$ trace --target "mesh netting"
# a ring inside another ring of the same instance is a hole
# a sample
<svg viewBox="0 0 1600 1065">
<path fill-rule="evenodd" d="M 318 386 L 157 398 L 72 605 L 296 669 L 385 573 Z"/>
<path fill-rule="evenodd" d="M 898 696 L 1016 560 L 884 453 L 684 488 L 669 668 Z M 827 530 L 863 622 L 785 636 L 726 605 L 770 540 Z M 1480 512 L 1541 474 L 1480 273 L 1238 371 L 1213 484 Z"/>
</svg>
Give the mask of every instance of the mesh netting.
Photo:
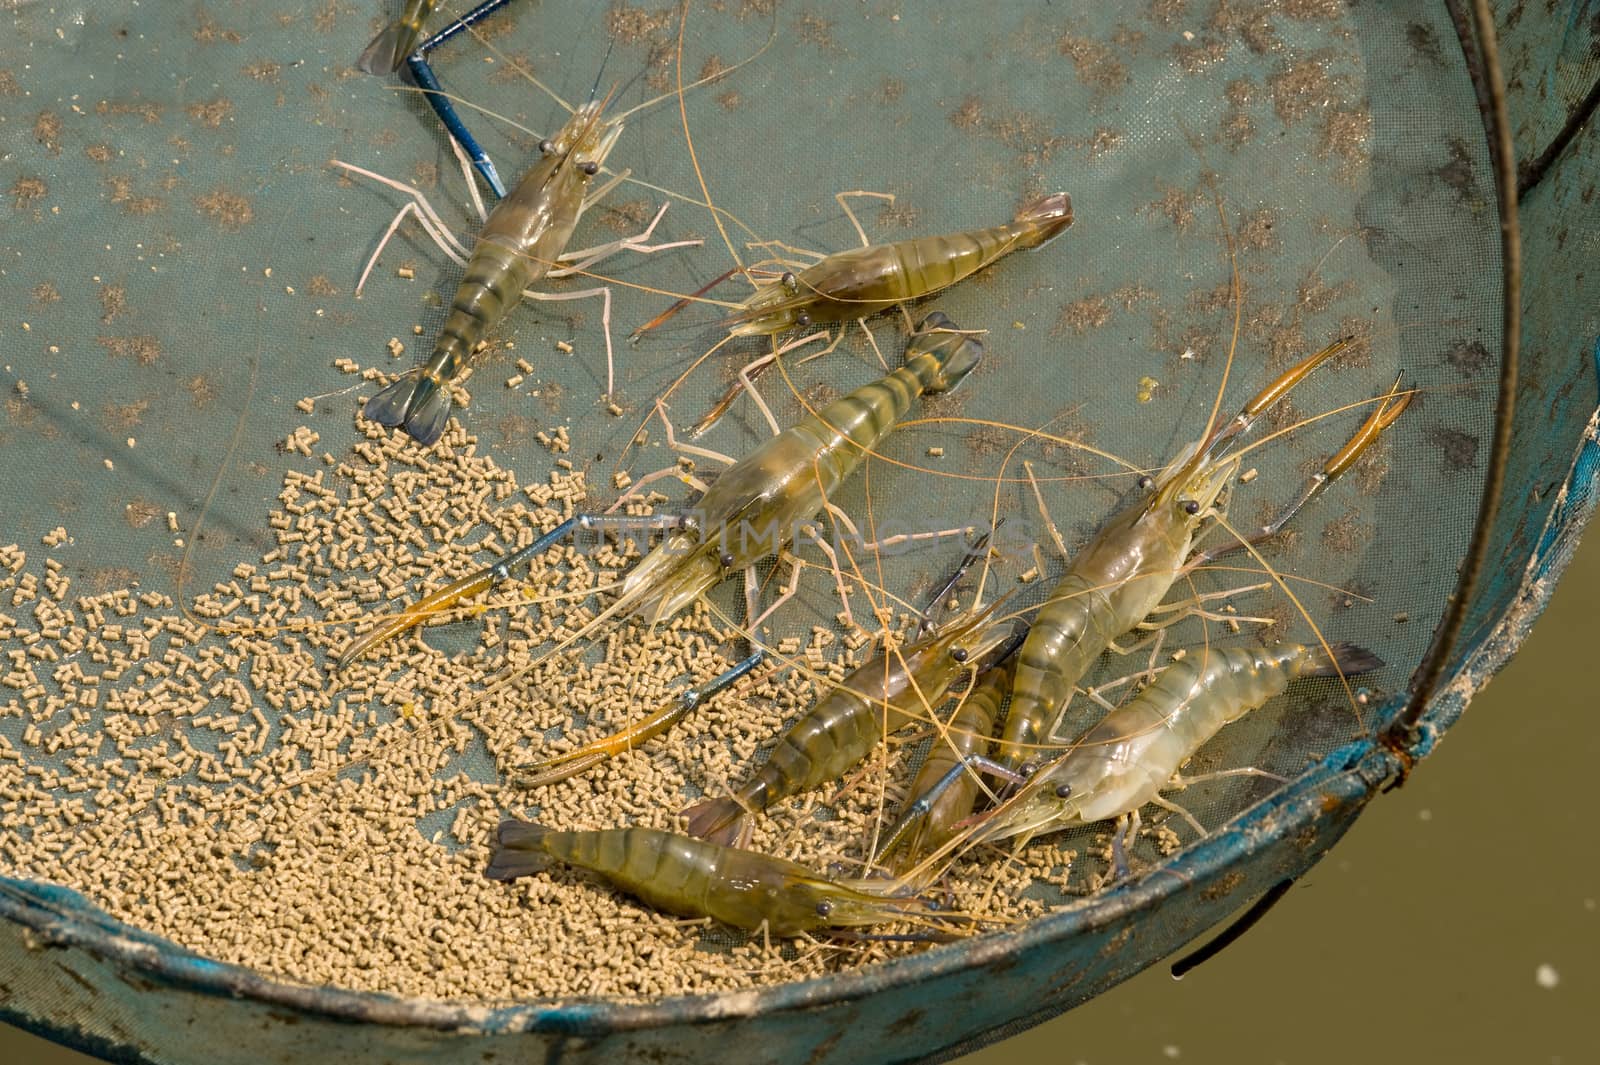
<svg viewBox="0 0 1600 1065">
<path fill-rule="evenodd" d="M 575 511 L 603 509 L 674 458 L 659 419 L 629 446 L 660 396 L 680 430 L 707 408 L 766 341 L 728 344 L 667 395 L 689 361 L 717 342 L 716 307 L 693 308 L 635 345 L 623 336 L 672 301 L 778 245 L 829 253 L 860 242 L 835 193 L 888 193 L 849 200 L 874 241 L 988 226 L 1047 191 L 1071 192 L 1076 224 L 1047 249 L 1013 256 L 927 304 L 988 335 L 986 362 L 955 394 L 929 402 L 832 501 L 872 540 L 1006 522 L 1008 551 L 987 585 L 1036 603 L 1062 567 L 1025 476 L 1025 459 L 1069 551 L 1207 424 L 1305 355 L 1342 335 L 1357 342 L 1274 413 L 1269 431 L 1382 394 L 1400 374 L 1418 397 L 1382 443 L 1262 551 L 1281 585 L 1244 554 L 1193 578 L 1194 594 L 1268 582 L 1230 602 L 1286 638 L 1359 641 L 1388 663 L 1354 688 L 1305 681 L 1204 748 L 1195 769 L 1253 766 L 1289 778 L 1372 730 L 1384 695 L 1404 690 L 1450 597 L 1479 510 L 1502 346 L 1499 217 L 1482 118 L 1444 7 L 1307 3 L 934 7 L 730 2 L 691 7 L 680 56 L 684 84 L 755 57 L 723 79 L 634 114 L 609 164 L 633 174 L 579 225 L 581 246 L 634 234 L 667 202 L 654 241 L 704 239 L 704 247 L 611 258 L 550 292 L 610 284 L 617 389 L 608 399 L 600 300 L 523 304 L 480 356 L 459 430 L 431 453 L 364 427 L 355 416 L 380 379 L 413 365 L 441 323 L 459 273 L 411 217 L 401 224 L 358 298 L 355 281 L 406 194 L 328 165 L 335 158 L 417 188 L 455 233 L 469 237 L 477 218 L 444 134 L 420 97 L 350 68 L 375 23 L 371 5 L 151 5 L 118 13 L 15 4 L 0 51 L 10 217 L 4 228 L 7 522 L 0 624 L 9 661 L 0 707 L 9 809 L 28 808 L 0 873 L 61 883 L 192 950 L 281 977 L 440 998 L 503 999 L 450 972 L 455 895 L 423 924 L 438 950 L 387 942 L 375 898 L 472 880 L 487 828 L 502 811 L 667 825 L 678 804 L 737 780 L 811 692 L 780 679 L 680 728 L 694 738 L 627 756 L 552 800 L 502 785 L 508 765 L 638 714 L 744 653 L 722 616 L 745 616 L 737 581 L 720 587 L 663 669 L 638 628 L 608 630 L 480 704 L 475 695 L 514 654 L 539 655 L 570 611 L 563 601 L 517 606 L 628 559 L 557 557 L 484 615 L 430 628 L 339 678 L 324 668 L 359 618 L 468 572 Z M 620 82 L 615 111 L 670 93 L 681 75 L 673 10 L 516 3 L 434 55 L 443 85 L 505 121 L 462 110 L 505 176 L 518 174 L 565 113 L 522 69 L 572 103 Z M 206 931 L 207 898 L 175 883 L 174 845 L 239 880 L 230 902 L 294 925 L 289 852 L 369 884 L 326 932 L 349 963 L 329 971 Z M 1556 283 L 1531 278 L 1529 377 L 1550 402 L 1550 423 L 1522 425 L 1510 484 L 1559 479 L 1591 392 L 1557 388 L 1586 325 Z M 1593 31 L 1576 3 L 1566 21 L 1507 26 L 1511 62 L 1548 71 L 1548 107 L 1515 122 L 1519 159 L 1550 145 L 1593 84 Z M 813 362 L 800 352 L 756 385 L 780 424 L 898 364 L 905 330 L 884 314 Z M 858 869 L 869 825 L 896 794 L 859 781 L 775 814 L 756 843 L 826 868 Z M 1264 521 L 1366 415 L 1365 406 L 1291 430 L 1250 456 L 1230 513 L 1241 526 Z M 1577 205 L 1593 191 L 1593 145 L 1579 140 L 1585 169 L 1534 174 L 1529 207 L 1548 245 L 1550 279 L 1596 238 Z M 1070 832 L 1018 883 L 1027 912 L 1092 905 L 1102 826 Z M 852 607 L 870 619 L 872 585 L 916 604 L 962 554 L 959 535 L 863 556 Z M 819 669 L 848 643 L 833 578 L 809 568 L 762 638 L 816 644 Z M 751 981 L 727 968 L 675 983 L 539 983 L 511 949 L 497 964 L 523 997 L 717 990 Z M 1181 802 L 1212 829 L 1276 790 L 1261 778 L 1199 786 Z M 696 445 L 738 456 L 770 432 L 755 405 L 744 399 Z M 1242 640 L 1258 626 L 1188 620 L 1165 633 L 1163 649 Z M 748 960 L 757 944 L 656 925 L 651 931 Z M 1469 631 L 1480 632 L 1518 589 L 1494 583 Z M 676 475 L 651 482 L 666 510 L 693 496 Z M 107 868 L 93 848 L 136 835 L 143 845 Z M 1534 546 L 1505 530 L 1508 582 Z M 902 785 L 921 749 L 907 744 L 886 770 Z M 1097 681 L 1141 669 L 1137 655 L 1102 662 Z M 1135 856 L 1152 868 L 1167 840 L 1150 835 Z M 495 915 L 512 928 L 537 891 Z M 1093 717 L 1080 700 L 1063 735 Z M 788 571 L 764 572 L 767 602 Z M 593 961 L 575 949 L 557 975 Z M 737 278 L 710 295 L 743 298 Z M 620 899 L 606 914 L 641 921 Z"/>
</svg>

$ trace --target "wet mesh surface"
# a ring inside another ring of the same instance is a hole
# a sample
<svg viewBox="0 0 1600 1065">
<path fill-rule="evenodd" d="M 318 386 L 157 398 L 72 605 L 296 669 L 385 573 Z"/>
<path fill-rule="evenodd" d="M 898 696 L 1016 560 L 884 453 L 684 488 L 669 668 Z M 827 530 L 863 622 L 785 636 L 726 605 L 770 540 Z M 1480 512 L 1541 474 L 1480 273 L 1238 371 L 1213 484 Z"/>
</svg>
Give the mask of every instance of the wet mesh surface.
<svg viewBox="0 0 1600 1065">
<path fill-rule="evenodd" d="M 1157 467 L 1202 431 L 1222 385 L 1236 313 L 1240 327 L 1223 412 L 1303 355 L 1348 332 L 1358 348 L 1299 388 L 1276 427 L 1380 394 L 1400 372 L 1421 395 L 1387 440 L 1264 553 L 1300 601 L 1274 586 L 1236 601 L 1299 640 L 1312 630 L 1368 646 L 1389 664 L 1362 684 L 1394 691 L 1415 666 L 1452 585 L 1478 502 L 1500 345 L 1495 204 L 1482 133 L 1452 31 L 1432 8 L 1311 3 L 1096 5 L 1071 13 L 1006 4 L 975 22 L 877 4 L 767 4 L 694 5 L 682 50 L 686 83 L 773 45 L 746 67 L 683 98 L 700 172 L 742 259 L 752 238 L 829 252 L 858 242 L 833 194 L 858 188 L 894 194 L 894 201 L 852 200 L 870 237 L 884 241 L 996 223 L 1040 193 L 1069 190 L 1078 221 L 1047 249 L 1014 256 L 933 302 L 963 327 L 988 330 L 988 360 L 959 391 L 927 407 L 942 422 L 905 428 L 834 501 L 872 538 L 985 523 L 997 506 L 1017 554 L 993 578 L 1013 589 L 1039 541 L 1048 579 L 1061 570 L 1019 465 L 1028 458 L 1069 549 L 1079 544 L 1132 488 L 1133 470 Z M 328 166 L 334 157 L 417 186 L 458 234 L 475 224 L 461 175 L 431 114 L 414 95 L 350 69 L 376 13 L 370 6 L 219 4 L 150 6 L 117 14 L 26 3 L 1 16 L 0 82 L 9 150 L 0 160 L 8 217 L 3 229 L 6 541 L 17 540 L 42 582 L 46 556 L 73 582 L 63 601 L 124 588 L 153 595 L 133 616 L 169 614 L 182 547 L 237 430 L 239 437 L 192 560 L 195 595 L 279 546 L 268 521 L 286 477 L 337 476 L 363 438 L 353 415 L 375 386 L 337 363 L 391 373 L 410 365 L 438 326 L 459 273 L 408 219 L 357 300 L 356 277 L 404 196 Z M 705 238 L 703 249 L 609 260 L 621 417 L 607 413 L 599 303 L 524 305 L 505 322 L 472 379 L 465 423 L 483 453 L 525 485 L 548 481 L 554 458 L 535 436 L 565 425 L 593 506 L 614 501 L 618 463 L 636 478 L 670 462 L 657 421 L 642 453 L 622 454 L 657 395 L 717 337 L 705 308 L 631 347 L 625 332 L 686 293 L 735 264 L 705 208 L 627 183 L 583 220 L 580 245 L 632 234 L 669 198 L 657 239 Z M 437 59 L 447 88 L 528 128 L 468 117 L 508 178 L 529 164 L 562 110 L 513 69 L 523 63 L 569 101 L 617 81 L 623 108 L 673 88 L 677 23 L 669 10 L 515 5 Z M 1360 711 L 1337 685 L 1313 681 L 1229 730 L 1197 760 L 1199 769 L 1249 764 L 1288 775 L 1361 731 Z M 1253 451 L 1232 514 L 1252 525 L 1277 506 L 1362 417 L 1349 411 Z M 676 100 L 634 115 L 610 163 L 661 189 L 703 200 Z M 337 696 L 319 661 L 346 637 L 336 629 L 296 640 L 308 666 L 280 706 L 235 662 L 262 712 L 262 765 L 294 716 L 325 712 Z M 99 728 L 138 705 L 41 715 L 34 679 L 6 692 L 0 731 L 26 764 L 72 771 L 25 729 Z M 879 356 L 855 329 L 831 356 L 788 368 L 794 386 L 811 404 L 880 376 Z M 678 427 L 694 419 L 765 344 L 746 340 L 709 359 L 667 402 Z M 951 540 L 873 561 L 875 581 L 914 602 L 961 554 Z M 776 619 L 772 636 L 807 635 L 840 609 L 828 583 L 813 577 Z M 27 654 L 38 604 L 12 598 L 4 650 L 48 692 L 71 681 Z M 413 595 L 449 542 L 478 542 L 482 525 L 419 530 L 416 566 L 386 591 Z M 1265 789 L 1236 783 L 1192 793 L 1183 802 L 1206 825 L 1218 825 Z M 744 401 L 701 445 L 738 455 L 767 434 L 759 413 Z M 497 780 L 493 746 L 468 731 L 446 771 Z M 182 714 L 165 717 L 151 742 L 216 747 Z M 1167 648 L 1236 637 L 1223 625 L 1188 622 L 1167 634 Z M 780 423 L 802 412 L 783 380 L 770 373 L 759 386 Z M 446 651 L 476 647 L 479 627 L 467 622 L 428 637 Z M 314 574 L 295 616 L 318 619 L 318 588 L 363 574 Z M 893 316 L 871 323 L 888 366 L 904 347 Z M 1059 442 L 1016 442 L 1037 427 L 1120 458 L 1121 464 Z M 1254 573 L 1198 575 L 1199 591 L 1260 581 Z M 373 724 L 392 722 L 402 700 L 372 700 Z M 714 600 L 737 615 L 742 599 L 731 582 Z M 1100 677 L 1132 672 L 1137 658 L 1105 662 Z"/>
</svg>

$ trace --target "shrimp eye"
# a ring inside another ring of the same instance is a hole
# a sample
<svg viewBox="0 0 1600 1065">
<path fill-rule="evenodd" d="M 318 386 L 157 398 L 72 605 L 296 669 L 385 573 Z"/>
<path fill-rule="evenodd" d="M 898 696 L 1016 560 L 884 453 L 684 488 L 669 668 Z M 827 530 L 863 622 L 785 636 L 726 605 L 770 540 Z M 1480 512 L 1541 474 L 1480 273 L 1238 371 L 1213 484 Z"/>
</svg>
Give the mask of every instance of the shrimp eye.
<svg viewBox="0 0 1600 1065">
<path fill-rule="evenodd" d="M 811 316 L 805 312 L 800 312 L 796 317 L 796 324 L 802 328 L 809 328 L 812 322 Z"/>
<path fill-rule="evenodd" d="M 1194 515 L 1200 511 L 1200 504 L 1194 500 L 1185 500 L 1182 505 L 1184 510 L 1187 514 Z"/>
<path fill-rule="evenodd" d="M 1064 800 L 1070 797 L 1072 793 L 1072 788 L 1070 784 L 1064 783 L 1057 786 L 1054 790 L 1057 798 Z"/>
<path fill-rule="evenodd" d="M 551 155 L 555 150 L 555 143 L 551 140 L 547 138 L 540 141 L 537 146 L 540 153 L 544 155 Z"/>
<path fill-rule="evenodd" d="M 798 291 L 798 284 L 796 276 L 793 272 L 786 272 L 781 275 L 781 284 L 792 293 Z"/>
<path fill-rule="evenodd" d="M 719 564 L 725 569 L 729 568 L 734 564 L 735 558 L 731 552 L 724 552 L 719 555 Z"/>
<path fill-rule="evenodd" d="M 1145 475 L 1139 478 L 1136 485 L 1143 490 L 1150 490 L 1154 485 L 1154 481 L 1152 477 Z"/>
<path fill-rule="evenodd" d="M 594 176 L 600 169 L 598 163 L 591 160 L 582 164 L 580 168 L 586 176 Z"/>
<path fill-rule="evenodd" d="M 970 655 L 967 649 L 961 647 L 957 647 L 951 650 L 952 658 L 959 663 L 965 663 Z"/>
<path fill-rule="evenodd" d="M 1039 767 L 1037 763 L 1031 761 L 1027 761 L 1018 766 L 1018 772 L 1025 778 L 1029 778 L 1037 772 Z"/>
<path fill-rule="evenodd" d="M 834 908 L 834 904 L 830 901 L 825 899 L 817 902 L 815 909 L 818 916 L 826 918 L 831 914 Z"/>
</svg>

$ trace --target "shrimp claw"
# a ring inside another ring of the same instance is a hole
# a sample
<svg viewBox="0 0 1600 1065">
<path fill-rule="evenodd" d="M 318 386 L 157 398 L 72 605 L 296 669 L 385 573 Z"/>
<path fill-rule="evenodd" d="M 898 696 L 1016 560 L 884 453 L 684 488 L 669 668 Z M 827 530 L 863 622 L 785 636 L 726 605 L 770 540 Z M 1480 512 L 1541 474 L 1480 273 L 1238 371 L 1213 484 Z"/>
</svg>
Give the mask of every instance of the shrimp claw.
<svg viewBox="0 0 1600 1065">
<path fill-rule="evenodd" d="M 1191 569 L 1208 563 L 1225 554 L 1248 545 L 1257 545 L 1277 535 L 1291 519 L 1353 465 L 1406 410 L 1416 393 L 1400 391 L 1401 378 L 1397 377 L 1395 383 L 1352 437 L 1316 471 L 1310 475 L 1284 508 L 1273 518 L 1254 532 L 1241 539 L 1196 553 L 1188 564 Z"/>
<path fill-rule="evenodd" d="M 412 78 L 421 89 L 429 105 L 452 136 L 467 154 L 473 165 L 487 182 L 497 199 L 506 197 L 506 188 L 489 156 L 466 127 L 456 111 L 448 95 L 438 81 L 427 59 L 428 54 L 441 45 L 507 4 L 511 0 L 486 0 L 417 47 L 404 61 Z"/>
<path fill-rule="evenodd" d="M 609 736 L 545 760 L 518 766 L 517 784 L 530 789 L 556 783 L 585 772 L 613 756 L 638 747 L 682 720 L 697 707 L 755 669 L 767 657 L 766 649 L 760 648 L 702 686 L 688 688 L 646 717 Z"/>
<path fill-rule="evenodd" d="M 428 594 L 401 612 L 384 618 L 372 630 L 351 642 L 335 661 L 335 671 L 341 671 L 373 647 L 415 626 L 428 618 L 462 601 L 492 589 L 510 577 L 513 569 L 542 553 L 567 536 L 583 532 L 598 532 L 605 528 L 636 530 L 680 529 L 693 523 L 690 518 L 679 515 L 599 515 L 583 514 L 567 519 L 529 545 L 511 552 L 484 568 Z"/>
</svg>

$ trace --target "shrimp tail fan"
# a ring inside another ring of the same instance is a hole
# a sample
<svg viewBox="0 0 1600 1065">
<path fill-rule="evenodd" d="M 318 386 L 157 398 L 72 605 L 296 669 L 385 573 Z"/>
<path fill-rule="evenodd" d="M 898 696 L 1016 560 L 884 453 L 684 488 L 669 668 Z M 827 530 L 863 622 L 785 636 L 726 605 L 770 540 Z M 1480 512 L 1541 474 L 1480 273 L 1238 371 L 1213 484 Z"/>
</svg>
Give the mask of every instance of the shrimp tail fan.
<svg viewBox="0 0 1600 1065">
<path fill-rule="evenodd" d="M 724 797 L 706 800 L 687 807 L 682 813 L 687 819 L 687 834 L 724 846 L 733 846 L 745 827 L 746 812 L 741 805 L 732 798 Z"/>
<path fill-rule="evenodd" d="M 541 872 L 550 864 L 551 856 L 544 850 L 544 841 L 550 830 L 545 826 L 508 817 L 498 827 L 494 849 L 484 875 L 487 879 L 507 881 Z"/>
<path fill-rule="evenodd" d="M 403 21 L 395 21 L 380 31 L 365 48 L 357 61 L 357 66 L 362 72 L 373 75 L 382 75 L 397 72 L 416 43 L 417 33 Z"/>
<path fill-rule="evenodd" d="M 1327 649 L 1315 648 L 1309 652 L 1306 666 L 1302 673 L 1307 676 L 1353 676 L 1375 671 L 1385 664 L 1378 656 L 1366 649 L 1350 643 L 1332 643 Z"/>
<path fill-rule="evenodd" d="M 1057 192 L 1032 201 L 1019 210 L 1013 221 L 1033 228 L 1029 243 L 1036 248 L 1045 246 L 1071 226 L 1075 218 L 1070 195 L 1065 192 Z"/>
<path fill-rule="evenodd" d="M 422 372 L 420 368 L 406 373 L 371 398 L 364 407 L 364 416 L 387 427 L 401 427 L 423 446 L 432 445 L 441 436 L 451 410 L 451 394 L 437 379 Z"/>
</svg>

